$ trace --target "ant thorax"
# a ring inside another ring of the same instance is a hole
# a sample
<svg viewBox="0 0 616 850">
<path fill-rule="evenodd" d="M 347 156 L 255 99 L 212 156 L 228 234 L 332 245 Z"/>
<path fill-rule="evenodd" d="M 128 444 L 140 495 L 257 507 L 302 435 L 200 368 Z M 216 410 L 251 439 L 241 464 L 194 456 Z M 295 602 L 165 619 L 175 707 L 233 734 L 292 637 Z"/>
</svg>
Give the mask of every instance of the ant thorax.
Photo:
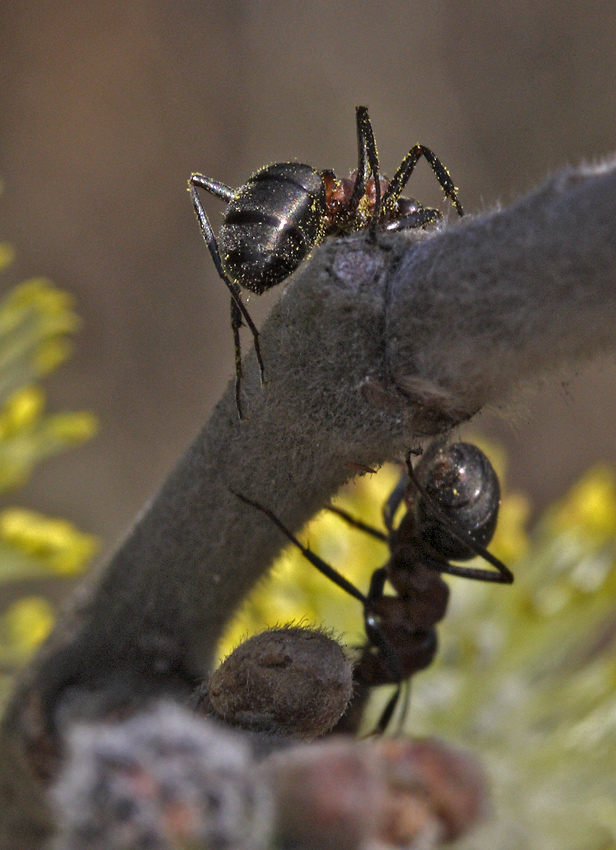
<svg viewBox="0 0 616 850">
<path fill-rule="evenodd" d="M 374 179 L 370 177 L 366 180 L 364 193 L 354 210 L 352 204 L 357 175 L 357 171 L 352 171 L 348 177 L 337 179 L 333 170 L 321 171 L 321 177 L 326 189 L 326 209 L 324 221 L 324 236 L 350 234 L 366 228 L 370 225 L 377 202 Z M 382 209 L 377 221 L 378 225 L 383 225 L 424 209 L 415 199 L 399 197 L 393 203 Z M 380 174 L 380 199 L 384 197 L 390 183 L 388 178 Z"/>
</svg>

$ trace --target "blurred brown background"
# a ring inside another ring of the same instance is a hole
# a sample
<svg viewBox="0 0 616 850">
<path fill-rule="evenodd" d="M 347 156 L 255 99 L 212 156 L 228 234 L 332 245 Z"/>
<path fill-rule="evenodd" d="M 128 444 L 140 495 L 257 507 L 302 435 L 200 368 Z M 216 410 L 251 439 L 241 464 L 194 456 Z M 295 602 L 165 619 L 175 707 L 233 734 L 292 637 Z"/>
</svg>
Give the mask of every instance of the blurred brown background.
<svg viewBox="0 0 616 850">
<path fill-rule="evenodd" d="M 369 105 L 385 173 L 392 172 L 413 142 L 431 145 L 451 170 L 468 213 L 507 202 L 565 164 L 600 157 L 616 150 L 616 6 L 599 0 L 488 2 L 446 0 L 357 2 L 270 2 L 170 2 L 130 0 L 74 3 L 25 1 L 0 6 L 0 173 L 7 187 L 0 204 L 0 234 L 18 249 L 17 266 L 2 278 L 3 289 L 29 275 L 44 274 L 76 295 L 85 324 L 74 359 L 49 383 L 53 407 L 95 409 L 102 422 L 101 436 L 81 450 L 45 464 L 20 500 L 53 515 L 65 515 L 113 545 L 208 415 L 234 370 L 227 295 L 201 239 L 185 187 L 192 169 L 237 186 L 262 164 L 295 158 L 345 173 L 355 165 L 354 106 Z M 549 384 L 506 422 L 484 417 L 486 429 L 506 442 L 511 456 L 510 483 L 530 493 L 537 508 L 560 493 L 591 463 L 605 459 L 616 464 L 615 368 L 611 359 Z M 442 198 L 433 176 L 423 164 L 408 191 L 430 205 Z M 268 304 L 251 300 L 251 310 L 261 319 Z"/>
</svg>

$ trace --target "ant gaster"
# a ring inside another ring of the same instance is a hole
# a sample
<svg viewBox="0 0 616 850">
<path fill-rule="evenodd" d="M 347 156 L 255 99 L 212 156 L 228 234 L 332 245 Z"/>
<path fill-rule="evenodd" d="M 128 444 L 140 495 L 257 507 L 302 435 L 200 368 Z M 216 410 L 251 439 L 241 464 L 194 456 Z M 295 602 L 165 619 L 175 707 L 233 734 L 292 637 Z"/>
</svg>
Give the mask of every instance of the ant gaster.
<svg viewBox="0 0 616 850">
<path fill-rule="evenodd" d="M 414 470 L 410 451 L 407 457 L 407 469 L 382 509 L 386 533 L 369 526 L 335 506 L 329 508 L 353 526 L 388 544 L 391 558 L 373 572 L 367 595 L 363 593 L 344 577 L 300 542 L 270 510 L 238 493 L 239 498 L 266 514 L 316 568 L 362 604 L 367 641 L 361 652 L 354 674 L 356 682 L 356 703 L 364 701 L 371 687 L 396 683 L 398 688 L 388 703 L 378 723 L 376 731 L 384 731 L 392 717 L 404 682 L 431 663 L 437 650 L 436 624 L 445 616 L 450 590 L 442 577 L 443 573 L 485 581 L 511 584 L 514 576 L 501 561 L 486 550 L 496 528 L 500 499 L 499 480 L 486 455 L 473 444 L 457 443 L 446 446 L 436 442 L 426 452 Z M 450 560 L 464 561 L 481 555 L 495 570 L 451 564 Z M 393 528 L 394 517 L 403 500 L 408 508 L 397 528 Z M 387 580 L 395 591 L 395 595 L 384 594 Z"/>
<path fill-rule="evenodd" d="M 198 173 L 193 173 L 189 179 L 189 188 L 201 231 L 218 273 L 231 293 L 231 325 L 234 339 L 236 376 L 235 397 L 239 417 L 243 419 L 240 396 L 242 372 L 239 329 L 245 321 L 252 334 L 262 383 L 264 379 L 264 365 L 259 344 L 259 334 L 241 298 L 242 287 L 256 294 L 262 294 L 291 275 L 326 236 L 349 234 L 369 227 L 374 235 L 378 227 L 388 231 L 419 228 L 439 220 L 442 216 L 438 210 L 424 207 L 415 199 L 400 197 L 418 161 L 422 156 L 427 160 L 444 192 L 461 216 L 463 212 L 454 184 L 446 168 L 430 149 L 420 144 L 412 146 L 390 182 L 380 174 L 377 150 L 367 108 L 359 105 L 356 110 L 358 149 L 358 169 L 348 177 L 338 180 L 331 169 L 318 172 L 309 165 L 295 162 L 278 163 L 264 167 L 251 176 L 246 184 L 236 189 Z M 227 203 L 217 241 L 197 189 L 204 189 Z"/>
</svg>

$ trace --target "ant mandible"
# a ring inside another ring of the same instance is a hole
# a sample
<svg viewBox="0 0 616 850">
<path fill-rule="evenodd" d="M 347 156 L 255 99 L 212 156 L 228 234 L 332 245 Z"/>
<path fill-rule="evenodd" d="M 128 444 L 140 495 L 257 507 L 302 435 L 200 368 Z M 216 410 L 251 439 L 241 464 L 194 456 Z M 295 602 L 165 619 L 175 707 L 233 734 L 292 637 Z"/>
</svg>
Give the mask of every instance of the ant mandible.
<svg viewBox="0 0 616 850">
<path fill-rule="evenodd" d="M 202 234 L 218 273 L 231 293 L 231 325 L 234 341 L 236 378 L 235 397 L 239 418 L 243 418 L 240 398 L 242 369 L 239 331 L 245 321 L 252 334 L 262 383 L 265 373 L 259 342 L 259 334 L 241 298 L 241 287 L 259 295 L 288 278 L 326 236 L 349 234 L 369 227 L 373 235 L 379 227 L 387 231 L 420 228 L 443 217 L 439 210 L 423 207 L 418 201 L 400 196 L 421 156 L 427 160 L 444 192 L 462 217 L 463 211 L 455 186 L 446 168 L 430 149 L 420 144 L 413 145 L 390 182 L 380 174 L 377 150 L 367 108 L 359 105 L 356 110 L 358 149 L 358 169 L 347 178 L 337 179 L 331 170 L 317 171 L 307 164 L 292 162 L 278 163 L 261 168 L 240 188 L 236 189 L 198 173 L 190 174 L 189 189 Z M 217 240 L 198 193 L 202 189 L 225 201 L 227 205 Z"/>
<path fill-rule="evenodd" d="M 362 604 L 367 638 L 354 672 L 356 684 L 356 704 L 364 701 L 371 687 L 397 683 L 397 689 L 387 704 L 375 731 L 384 732 L 393 714 L 404 682 L 431 663 L 437 650 L 436 624 L 445 616 L 450 590 L 442 577 L 443 573 L 479 580 L 510 584 L 514 576 L 503 563 L 486 549 L 495 532 L 500 501 L 500 485 L 495 471 L 485 454 L 475 445 L 462 442 L 449 445 L 434 443 L 413 469 L 410 451 L 407 457 L 407 469 L 382 509 L 386 533 L 364 523 L 337 507 L 328 508 L 353 526 L 388 544 L 391 558 L 373 572 L 367 594 L 363 593 L 337 571 L 300 542 L 270 510 L 238 493 L 239 498 L 266 514 L 317 569 Z M 464 561 L 481 555 L 495 570 L 451 564 L 449 560 Z M 397 528 L 393 527 L 394 516 L 403 500 L 408 508 Z M 386 580 L 394 588 L 395 595 L 385 595 Z"/>
</svg>

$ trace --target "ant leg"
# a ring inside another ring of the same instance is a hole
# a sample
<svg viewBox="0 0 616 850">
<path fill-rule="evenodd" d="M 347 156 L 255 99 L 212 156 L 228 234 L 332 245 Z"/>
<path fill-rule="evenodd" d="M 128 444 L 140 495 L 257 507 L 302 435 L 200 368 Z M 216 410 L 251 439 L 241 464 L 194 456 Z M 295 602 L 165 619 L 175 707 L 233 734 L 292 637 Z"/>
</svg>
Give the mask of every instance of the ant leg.
<svg viewBox="0 0 616 850">
<path fill-rule="evenodd" d="M 213 195 L 220 198 L 228 203 L 233 199 L 236 193 L 235 189 L 225 184 L 207 177 L 198 173 L 192 173 L 189 179 L 189 185 L 195 187 L 199 186 Z"/>
<path fill-rule="evenodd" d="M 384 524 L 390 534 L 393 530 L 393 521 L 396 513 L 404 497 L 409 481 L 408 473 L 403 472 L 397 484 L 385 503 L 382 510 Z"/>
<path fill-rule="evenodd" d="M 373 603 L 381 599 L 384 595 L 384 590 L 388 575 L 386 567 L 382 567 L 375 569 L 372 575 L 367 596 L 367 603 Z"/>
<path fill-rule="evenodd" d="M 352 216 L 355 213 L 364 194 L 368 174 L 372 175 L 374 183 L 375 201 L 370 226 L 373 237 L 381 211 L 381 200 L 379 166 L 378 154 L 367 107 L 358 106 L 356 112 L 359 159 L 357 176 L 349 207 Z"/>
<path fill-rule="evenodd" d="M 456 525 L 442 510 L 436 501 L 431 497 L 415 475 L 411 460 L 411 452 L 407 452 L 406 460 L 409 476 L 418 491 L 429 506 L 434 515 L 448 531 L 455 538 L 496 568 L 497 572 L 476 568 L 453 565 L 446 561 L 441 561 L 426 555 L 424 560 L 426 565 L 445 573 L 461 576 L 477 580 L 490 581 L 500 583 L 511 584 L 514 580 L 513 574 L 502 562 L 474 540 L 471 534 L 464 529 Z"/>
<path fill-rule="evenodd" d="M 426 554 L 422 555 L 422 562 L 425 566 L 443 573 L 475 580 L 507 584 L 511 584 L 515 577 L 502 562 L 478 544 L 472 541 L 470 537 L 468 541 L 456 530 L 459 537 L 480 556 L 496 567 L 498 571 L 494 571 L 457 565 L 431 557 Z M 452 528 L 448 527 L 449 532 L 453 533 Z"/>
<path fill-rule="evenodd" d="M 404 691 L 404 703 L 398 725 L 398 734 L 402 734 L 407 721 L 411 698 L 411 679 L 406 679 L 401 685 L 401 687 Z"/>
<path fill-rule="evenodd" d="M 441 220 L 443 216 L 438 210 L 430 208 L 422 208 L 392 221 L 387 224 L 384 229 L 388 232 L 396 232 L 401 230 L 421 228 L 428 224 L 431 224 Z"/>
<path fill-rule="evenodd" d="M 401 682 L 396 687 L 392 695 L 387 702 L 376 725 L 370 734 L 370 736 L 381 735 L 386 731 L 392 719 L 401 696 L 403 683 Z M 404 714 L 406 715 L 406 708 L 405 706 Z"/>
<path fill-rule="evenodd" d="M 404 692 L 405 696 L 401 714 L 397 724 L 398 730 L 396 734 L 399 735 L 403 732 L 407 717 L 410 703 L 410 689 L 411 691 L 410 679 L 406 679 L 399 683 L 392 695 L 386 704 L 376 725 L 369 735 L 381 735 L 385 733 L 393 717 L 402 697 Z"/>
<path fill-rule="evenodd" d="M 231 492 L 242 501 L 260 511 L 268 517 L 282 532 L 302 553 L 306 559 L 324 575 L 346 592 L 358 600 L 365 606 L 368 600 L 366 596 L 342 575 L 300 542 L 272 511 L 243 495 L 232 490 Z"/>
<path fill-rule="evenodd" d="M 437 156 L 426 146 L 417 144 L 413 146 L 402 162 L 388 187 L 383 199 L 383 209 L 393 207 L 407 183 L 418 160 L 424 156 L 430 165 L 439 183 L 445 194 L 451 201 L 460 216 L 464 214 L 463 209 L 458 197 L 457 190 L 448 171 Z"/>
<path fill-rule="evenodd" d="M 374 238 L 376 228 L 381 212 L 381 194 L 378 153 L 370 120 L 368 116 L 367 108 L 363 107 L 359 107 L 357 112 L 358 128 L 358 133 L 361 133 L 370 172 L 374 182 L 375 199 L 370 226 L 370 230 Z"/>
<path fill-rule="evenodd" d="M 365 532 L 377 539 L 388 543 L 388 535 L 356 518 L 341 508 L 329 504 L 324 507 L 329 511 L 339 516 L 346 521 L 349 525 Z"/>
<path fill-rule="evenodd" d="M 234 190 L 229 187 L 198 174 L 192 174 L 189 180 L 189 189 L 203 238 L 219 275 L 229 289 L 230 294 L 252 334 L 254 342 L 256 356 L 259 366 L 261 383 L 264 383 L 264 365 L 259 342 L 259 333 L 241 299 L 241 291 L 239 285 L 228 278 L 223 268 L 217 242 L 209 220 L 197 191 L 197 186 L 230 202 L 235 193 Z"/>
<path fill-rule="evenodd" d="M 242 371 L 241 346 L 239 330 L 243 324 L 242 315 L 235 300 L 231 297 L 230 301 L 231 321 L 231 325 L 234 341 L 235 365 L 236 374 L 235 389 L 235 401 L 240 420 L 244 419 L 242 411 L 240 396 L 241 389 Z"/>
<path fill-rule="evenodd" d="M 386 567 L 382 567 L 375 570 L 372 575 L 364 611 L 365 627 L 370 642 L 377 650 L 381 657 L 383 662 L 397 682 L 397 686 L 385 706 L 375 727 L 370 734 L 375 735 L 384 733 L 390 723 L 401 696 L 404 677 L 404 671 L 397 650 L 383 631 L 377 618 L 370 611 L 371 603 L 378 602 L 384 595 L 384 588 L 388 576 Z"/>
<path fill-rule="evenodd" d="M 355 214 L 360 201 L 364 194 L 366 181 L 368 176 L 367 165 L 366 132 L 366 127 L 371 127 L 367 108 L 360 106 L 356 108 L 356 121 L 358 152 L 358 165 L 356 177 L 352 195 L 348 205 L 349 213 L 351 217 Z"/>
</svg>

